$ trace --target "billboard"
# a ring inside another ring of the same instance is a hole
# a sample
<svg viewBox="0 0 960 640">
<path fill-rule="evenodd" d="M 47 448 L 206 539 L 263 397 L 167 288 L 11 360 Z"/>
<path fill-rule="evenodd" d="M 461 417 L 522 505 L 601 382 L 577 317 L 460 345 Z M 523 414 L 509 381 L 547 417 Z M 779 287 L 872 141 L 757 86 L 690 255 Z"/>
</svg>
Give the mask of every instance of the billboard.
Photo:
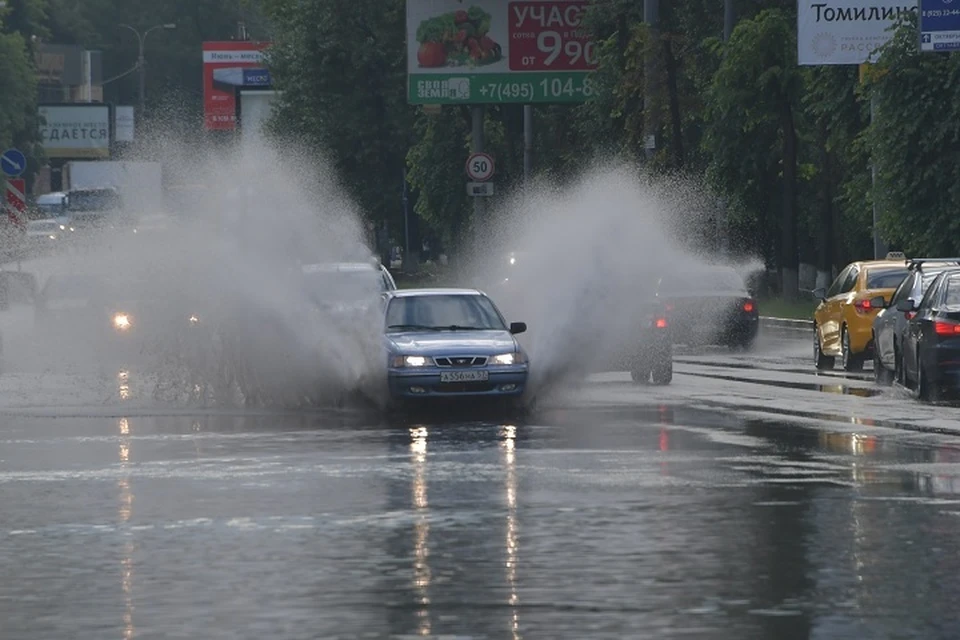
<svg viewBox="0 0 960 640">
<path fill-rule="evenodd" d="M 466 3 L 461 0 L 406 0 L 408 101 L 413 104 L 554 103 L 580 103 L 594 94 L 590 73 L 597 66 L 597 50 L 581 23 L 589 0 L 512 1 L 480 0 Z"/>
<path fill-rule="evenodd" d="M 45 153 L 50 158 L 79 159 L 97 159 L 110 157 L 111 110 L 109 105 L 88 103 L 76 103 L 72 104 L 52 104 L 39 106 L 38 113 L 41 119 L 40 134 Z"/>
<path fill-rule="evenodd" d="M 134 108 L 131 106 L 115 106 L 114 127 L 115 142 L 133 142 L 135 133 L 135 119 Z"/>
<path fill-rule="evenodd" d="M 893 32 L 888 30 L 904 12 L 917 12 L 916 0 L 912 3 L 907 0 L 798 0 L 797 37 L 799 64 L 808 66 L 831 65 L 857 65 L 873 61 L 873 52 L 891 39 Z"/>
<path fill-rule="evenodd" d="M 953 6 L 953 0 L 919 0 L 920 13 L 919 17 L 920 49 L 925 52 L 947 52 L 960 50 L 960 6 Z"/>
<path fill-rule="evenodd" d="M 236 128 L 236 82 L 232 82 L 233 76 L 244 77 L 244 69 L 262 68 L 264 63 L 263 50 L 269 46 L 269 42 L 239 41 L 209 41 L 202 44 L 203 57 L 204 119 L 206 129 L 231 131 Z"/>
</svg>

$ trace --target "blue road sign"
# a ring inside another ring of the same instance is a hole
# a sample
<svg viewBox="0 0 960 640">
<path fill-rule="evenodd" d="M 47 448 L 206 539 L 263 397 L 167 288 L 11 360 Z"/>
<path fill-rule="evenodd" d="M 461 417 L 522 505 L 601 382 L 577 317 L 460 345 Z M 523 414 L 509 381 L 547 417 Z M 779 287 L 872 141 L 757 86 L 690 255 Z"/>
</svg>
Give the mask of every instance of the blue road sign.
<svg viewBox="0 0 960 640">
<path fill-rule="evenodd" d="M 960 0 L 919 0 L 919 18 L 920 50 L 926 52 L 944 52 L 960 50 Z"/>
<path fill-rule="evenodd" d="M 24 154 L 16 148 L 9 148 L 0 155 L 0 171 L 9 178 L 16 178 L 22 175 L 26 169 L 26 159 Z"/>
</svg>

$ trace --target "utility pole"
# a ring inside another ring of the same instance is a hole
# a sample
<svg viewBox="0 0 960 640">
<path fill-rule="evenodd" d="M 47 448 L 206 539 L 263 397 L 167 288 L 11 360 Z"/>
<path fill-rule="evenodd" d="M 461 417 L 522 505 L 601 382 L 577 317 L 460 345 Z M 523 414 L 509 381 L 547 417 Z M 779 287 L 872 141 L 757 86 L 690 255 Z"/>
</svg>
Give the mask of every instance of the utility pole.
<svg viewBox="0 0 960 640">
<path fill-rule="evenodd" d="M 523 105 L 523 132 L 524 142 L 523 171 L 524 185 L 528 187 L 532 175 L 533 153 L 533 143 L 534 135 L 533 126 L 534 110 L 532 105 Z"/>
<path fill-rule="evenodd" d="M 724 0 L 724 32 L 723 41 L 725 42 L 729 41 L 733 29 L 735 24 L 735 13 L 734 0 Z"/>
<path fill-rule="evenodd" d="M 486 201 L 484 196 L 473 196 L 474 204 L 474 219 L 471 225 L 471 250 L 476 251 L 480 250 L 481 244 L 481 225 L 486 223 Z M 484 123 L 485 107 L 481 105 L 472 105 L 471 110 L 472 122 L 471 151 L 475 153 L 484 152 Z"/>
<path fill-rule="evenodd" d="M 161 29 L 168 30 L 176 29 L 176 24 L 172 23 L 161 24 L 156 25 L 148 29 L 142 34 L 135 28 L 127 24 L 120 24 L 119 26 L 130 30 L 136 35 L 138 42 L 138 51 L 137 68 L 139 72 L 139 89 L 138 93 L 139 109 L 139 116 L 142 120 L 145 103 L 146 70 L 145 53 L 145 43 L 149 34 L 155 30 Z"/>
<path fill-rule="evenodd" d="M 645 81 L 644 98 L 644 126 L 646 131 L 644 140 L 646 157 L 649 162 L 654 156 L 658 146 L 657 136 L 660 126 L 659 110 L 656 104 L 659 96 L 658 69 L 655 63 L 659 49 L 659 0 L 644 0 L 644 22 L 648 28 L 649 38 L 644 63 L 644 77 Z"/>
<path fill-rule="evenodd" d="M 719 246 L 721 255 L 726 256 L 729 252 L 729 220 L 728 203 L 726 198 L 722 198 L 719 203 L 720 210 L 719 215 L 718 233 L 720 244 Z M 724 24 L 723 39 L 724 43 L 728 43 L 732 34 L 735 23 L 735 13 L 734 0 L 724 0 Z"/>
</svg>

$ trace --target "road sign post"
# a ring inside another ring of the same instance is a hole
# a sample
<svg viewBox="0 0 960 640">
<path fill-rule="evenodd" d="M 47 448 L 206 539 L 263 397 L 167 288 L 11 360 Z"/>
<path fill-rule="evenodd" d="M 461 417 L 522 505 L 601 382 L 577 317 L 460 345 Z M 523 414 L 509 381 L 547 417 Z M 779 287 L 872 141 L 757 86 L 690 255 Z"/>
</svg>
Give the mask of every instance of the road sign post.
<svg viewBox="0 0 960 640">
<path fill-rule="evenodd" d="M 19 149 L 11 148 L 4 151 L 0 156 L 0 171 L 6 176 L 10 178 L 18 178 L 26 171 L 26 159 L 24 154 Z"/>
</svg>

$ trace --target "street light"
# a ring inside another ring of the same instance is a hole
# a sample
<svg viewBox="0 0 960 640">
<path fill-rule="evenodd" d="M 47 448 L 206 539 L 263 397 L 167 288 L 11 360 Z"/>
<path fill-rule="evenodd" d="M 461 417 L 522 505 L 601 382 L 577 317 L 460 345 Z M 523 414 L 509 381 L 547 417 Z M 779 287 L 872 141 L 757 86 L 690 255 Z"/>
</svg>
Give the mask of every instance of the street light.
<svg viewBox="0 0 960 640">
<path fill-rule="evenodd" d="M 127 24 L 120 24 L 121 27 L 131 30 L 137 36 L 139 48 L 137 67 L 139 70 L 139 110 L 141 117 L 144 109 L 145 97 L 145 64 L 144 49 L 146 38 L 152 31 L 160 29 L 168 30 L 172 30 L 176 29 L 177 25 L 173 23 L 167 23 L 154 26 L 148 29 L 142 34 L 135 28 Z"/>
</svg>

